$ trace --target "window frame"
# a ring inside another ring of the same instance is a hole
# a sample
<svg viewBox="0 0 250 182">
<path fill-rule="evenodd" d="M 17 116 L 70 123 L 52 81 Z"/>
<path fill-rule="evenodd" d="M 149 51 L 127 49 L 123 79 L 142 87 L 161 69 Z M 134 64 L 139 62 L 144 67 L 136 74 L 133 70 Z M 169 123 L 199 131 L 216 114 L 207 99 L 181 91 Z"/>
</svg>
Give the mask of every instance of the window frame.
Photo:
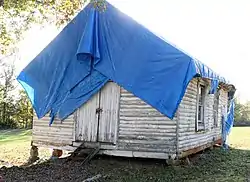
<svg viewBox="0 0 250 182">
<path fill-rule="evenodd" d="M 196 132 L 200 132 L 205 131 L 205 115 L 206 101 L 208 86 L 206 82 L 202 80 L 198 80 L 197 86 L 197 90 L 196 107 L 196 115 L 195 122 L 196 120 L 195 129 Z M 198 113 L 201 111 L 201 114 Z M 201 110 L 199 109 L 201 106 Z M 201 119 L 198 118 L 201 117 Z M 203 91 L 202 89 L 203 87 Z"/>
</svg>

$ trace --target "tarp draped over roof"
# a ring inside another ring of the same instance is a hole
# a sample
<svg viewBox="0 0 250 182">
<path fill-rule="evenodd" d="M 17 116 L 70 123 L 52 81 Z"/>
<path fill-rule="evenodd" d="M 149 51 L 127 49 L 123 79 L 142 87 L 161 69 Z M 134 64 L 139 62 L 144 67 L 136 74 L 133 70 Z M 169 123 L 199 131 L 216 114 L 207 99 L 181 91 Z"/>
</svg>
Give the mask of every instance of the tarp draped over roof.
<svg viewBox="0 0 250 182">
<path fill-rule="evenodd" d="M 91 3 L 75 17 L 44 50 L 21 72 L 17 79 L 23 86 L 32 102 L 34 108 L 38 117 L 41 118 L 50 111 L 52 118 L 57 114 L 60 119 L 64 119 L 92 97 L 92 96 L 102 88 L 108 80 L 112 80 L 149 104 L 168 117 L 173 118 L 177 108 L 185 93 L 188 84 L 193 77 L 199 76 L 211 79 L 212 86 L 211 91 L 212 93 L 220 82 L 226 82 L 220 77 L 205 65 L 189 56 L 160 38 L 125 14 L 121 13 L 118 9 L 107 3 L 107 8 L 104 12 L 100 12 L 92 7 Z"/>
</svg>

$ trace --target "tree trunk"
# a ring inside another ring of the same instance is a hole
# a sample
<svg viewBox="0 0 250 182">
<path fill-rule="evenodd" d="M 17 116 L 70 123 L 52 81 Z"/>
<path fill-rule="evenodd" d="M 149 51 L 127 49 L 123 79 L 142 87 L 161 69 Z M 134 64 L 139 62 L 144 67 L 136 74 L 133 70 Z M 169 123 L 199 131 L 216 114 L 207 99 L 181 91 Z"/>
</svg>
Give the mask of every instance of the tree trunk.
<svg viewBox="0 0 250 182">
<path fill-rule="evenodd" d="M 3 102 L 3 112 L 2 119 L 4 124 L 8 124 L 6 120 L 6 104 L 7 103 Z"/>
<path fill-rule="evenodd" d="M 25 118 L 25 129 L 29 128 L 28 127 L 29 113 L 29 104 L 27 100 L 26 105 L 26 110 L 27 114 Z"/>
<path fill-rule="evenodd" d="M 32 107 L 32 112 L 31 125 L 31 129 L 33 129 L 33 125 L 34 115 L 34 111 Z"/>
<path fill-rule="evenodd" d="M 29 128 L 28 127 L 28 119 L 26 117 L 25 124 L 25 129 Z"/>
</svg>

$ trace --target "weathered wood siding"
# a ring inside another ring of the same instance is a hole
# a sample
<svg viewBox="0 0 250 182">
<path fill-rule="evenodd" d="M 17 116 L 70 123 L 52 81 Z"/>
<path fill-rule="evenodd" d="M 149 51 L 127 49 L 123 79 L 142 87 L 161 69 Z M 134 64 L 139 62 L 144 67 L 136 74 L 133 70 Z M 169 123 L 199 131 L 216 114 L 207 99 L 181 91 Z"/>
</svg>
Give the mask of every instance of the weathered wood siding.
<svg viewBox="0 0 250 182">
<path fill-rule="evenodd" d="M 224 108 L 227 110 L 224 112 L 228 113 L 227 112 L 228 107 L 227 109 L 228 101 L 228 92 L 224 91 L 225 90 L 220 90 L 219 104 L 219 108 L 218 117 L 219 121 L 218 123 L 220 127 L 222 123 L 222 111 L 223 113 L 222 109 L 223 110 L 222 108 Z"/>
<path fill-rule="evenodd" d="M 64 146 L 71 145 L 74 138 L 73 134 L 74 128 L 74 117 L 75 116 L 71 115 L 66 119 L 62 122 L 56 118 L 51 126 L 49 126 L 50 117 L 47 114 L 46 116 L 39 120 L 35 116 L 33 123 L 32 137 L 32 141 L 37 144 L 46 146 L 58 146 L 62 147 Z"/>
<path fill-rule="evenodd" d="M 197 79 L 193 79 L 190 83 L 187 89 L 184 97 L 178 109 L 179 111 L 179 132 L 178 136 L 179 140 L 179 152 L 181 152 L 201 146 L 217 140 L 221 138 L 221 121 L 219 121 L 218 127 L 214 127 L 214 112 L 213 114 L 214 94 L 207 94 L 205 101 L 205 109 L 204 113 L 205 119 L 205 131 L 197 132 L 195 131 L 196 115 L 197 83 Z M 220 96 L 219 109 L 222 105 L 227 104 L 227 91 L 221 90 Z M 221 117 L 221 108 L 219 110 L 219 120 Z"/>
<path fill-rule="evenodd" d="M 117 135 L 117 131 L 118 125 L 117 127 L 118 119 L 120 91 L 120 87 L 116 84 L 113 82 L 108 82 L 101 91 L 100 94 L 100 109 L 102 109 L 102 112 L 100 112 L 99 120 L 98 141 L 101 142 L 112 143 L 116 143 Z"/>
<path fill-rule="evenodd" d="M 154 152 L 163 152 L 169 154 L 176 154 L 176 116 L 172 121 L 160 113 L 155 109 L 147 104 L 137 97 L 125 90 L 121 88 L 120 107 L 119 117 L 120 119 L 118 133 L 118 149 L 123 150 L 141 151 Z"/>
<path fill-rule="evenodd" d="M 170 156 L 174 156 L 178 152 L 183 152 L 212 142 L 221 138 L 221 118 L 222 107 L 227 108 L 228 96 L 225 90 L 220 90 L 218 113 L 218 126 L 214 126 L 214 114 L 213 109 L 214 99 L 214 95 L 207 95 L 205 101 L 205 109 L 204 113 L 205 121 L 205 131 L 196 132 L 195 128 L 196 118 L 197 86 L 197 79 L 193 79 L 190 83 L 187 89 L 184 97 L 173 120 L 171 120 L 143 101 L 126 90 L 121 88 L 114 83 L 109 83 L 86 104 L 79 108 L 75 114 L 76 118 L 72 115 L 62 122 L 56 119 L 51 127 L 49 127 L 49 117 L 45 117 L 40 120 L 34 118 L 33 133 L 33 142 L 45 146 L 71 146 L 73 141 L 103 142 L 108 146 L 114 147 L 108 149 L 111 155 L 116 154 L 126 156 L 143 157 L 147 156 L 163 158 Z M 96 109 L 100 107 L 103 111 L 100 115 L 96 114 Z"/>
<path fill-rule="evenodd" d="M 98 115 L 96 114 L 96 110 L 99 106 L 99 100 L 100 96 L 99 91 L 98 93 L 94 95 L 91 99 L 79 108 L 76 113 L 76 133 L 75 131 L 77 141 L 84 141 L 95 142 L 97 141 L 98 123 Z"/>
</svg>

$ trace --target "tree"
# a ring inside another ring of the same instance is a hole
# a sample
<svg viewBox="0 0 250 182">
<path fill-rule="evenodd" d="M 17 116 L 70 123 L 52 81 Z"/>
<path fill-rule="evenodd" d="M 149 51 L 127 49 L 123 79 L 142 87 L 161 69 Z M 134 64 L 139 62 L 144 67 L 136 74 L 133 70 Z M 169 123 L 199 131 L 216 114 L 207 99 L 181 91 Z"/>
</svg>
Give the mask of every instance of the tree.
<svg viewBox="0 0 250 182">
<path fill-rule="evenodd" d="M 41 24 L 45 23 L 51 23 L 60 26 L 71 20 L 80 9 L 86 4 L 87 0 L 0 0 L 0 50 L 1 50 L 0 54 L 6 54 L 11 47 L 18 41 L 22 38 L 22 34 L 28 29 L 30 28 L 32 24 L 37 23 Z M 105 4 L 105 0 L 90 0 L 90 3 L 93 3 L 94 7 L 103 10 L 106 8 Z"/>
<path fill-rule="evenodd" d="M 33 116 L 33 109 L 31 104 L 26 94 L 23 90 L 17 90 L 15 76 L 15 69 L 14 64 L 16 60 L 17 62 L 18 56 L 17 58 L 18 52 L 16 51 L 14 52 L 8 56 L 2 57 L 0 60 L 1 69 L 0 70 L 0 128 L 3 127 L 13 128 L 20 127 L 24 128 L 23 127 L 27 128 L 32 126 Z"/>
<path fill-rule="evenodd" d="M 8 57 L 1 59 L 0 64 L 1 62 L 0 82 L 0 121 L 2 124 L 3 125 L 10 126 L 14 126 L 13 117 L 12 117 L 15 112 L 15 103 L 13 93 L 15 89 L 14 80 L 15 82 L 15 77 L 14 73 L 15 69 L 14 67 L 14 63 L 11 59 L 12 59 L 10 55 L 10 58 Z"/>
<path fill-rule="evenodd" d="M 15 116 L 15 120 L 19 122 L 17 123 L 21 126 L 22 126 L 27 129 L 32 127 L 33 117 L 33 108 L 31 103 L 30 102 L 29 97 L 28 99 L 27 95 L 24 90 L 20 90 L 19 93 L 19 97 L 17 101 L 17 107 Z"/>
<path fill-rule="evenodd" d="M 238 102 L 237 98 L 235 101 L 235 109 L 234 118 L 235 122 L 239 122 L 240 121 L 242 116 L 240 115 L 242 115 L 242 111 L 244 106 Z"/>
<path fill-rule="evenodd" d="M 235 111 L 234 118 L 235 122 L 250 122 L 250 102 L 248 102 L 244 104 L 241 104 L 236 98 L 235 105 Z"/>
</svg>

